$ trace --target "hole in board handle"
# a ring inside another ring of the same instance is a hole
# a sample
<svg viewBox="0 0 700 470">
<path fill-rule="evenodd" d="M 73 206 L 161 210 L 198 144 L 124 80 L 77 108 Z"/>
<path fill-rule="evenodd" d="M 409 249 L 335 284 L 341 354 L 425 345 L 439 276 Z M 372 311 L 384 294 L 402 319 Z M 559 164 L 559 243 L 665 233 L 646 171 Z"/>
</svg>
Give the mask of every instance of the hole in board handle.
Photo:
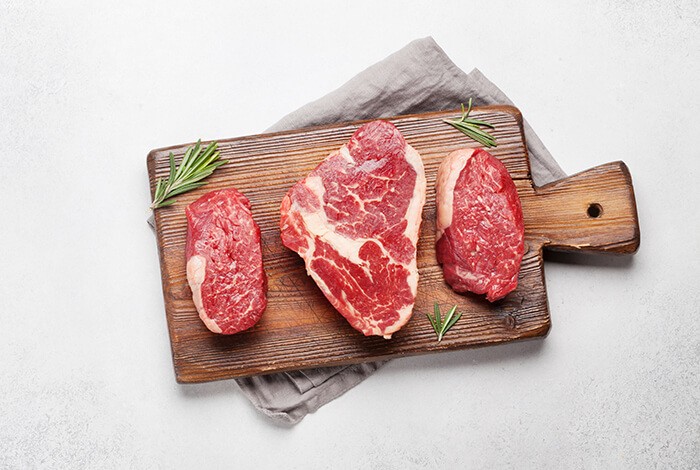
<svg viewBox="0 0 700 470">
<path fill-rule="evenodd" d="M 588 205 L 587 213 L 590 218 L 599 218 L 603 213 L 603 209 L 601 205 L 597 203 L 592 203 Z"/>
</svg>

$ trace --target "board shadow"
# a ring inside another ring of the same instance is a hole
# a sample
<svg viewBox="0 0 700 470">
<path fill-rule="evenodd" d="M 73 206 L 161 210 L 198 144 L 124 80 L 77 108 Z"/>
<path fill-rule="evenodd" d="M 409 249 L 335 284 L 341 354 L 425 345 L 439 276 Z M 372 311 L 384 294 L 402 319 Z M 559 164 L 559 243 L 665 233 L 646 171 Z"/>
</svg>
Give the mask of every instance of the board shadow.
<svg viewBox="0 0 700 470">
<path fill-rule="evenodd" d="M 604 254 L 565 252 L 560 252 L 544 250 L 544 262 L 550 263 L 580 265 L 606 268 L 621 269 L 631 269 L 635 261 L 635 257 L 631 256 L 611 256 L 608 254 Z"/>
</svg>

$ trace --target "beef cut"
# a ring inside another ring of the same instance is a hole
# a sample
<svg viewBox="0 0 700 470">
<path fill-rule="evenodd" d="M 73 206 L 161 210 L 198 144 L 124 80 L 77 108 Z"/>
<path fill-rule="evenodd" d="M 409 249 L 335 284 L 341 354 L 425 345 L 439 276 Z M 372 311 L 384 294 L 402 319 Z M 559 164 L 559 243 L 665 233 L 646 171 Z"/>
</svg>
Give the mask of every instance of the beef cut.
<svg viewBox="0 0 700 470">
<path fill-rule="evenodd" d="M 426 188 L 425 175 L 421 157 L 407 142 L 395 126 L 385 121 L 373 121 L 362 126 L 354 133 L 349 142 L 333 152 L 306 177 L 289 190 L 281 205 L 281 235 L 284 245 L 295 251 L 304 259 L 307 271 L 333 306 L 344 316 L 353 327 L 366 335 L 380 335 L 388 339 L 410 319 L 415 301 L 418 280 L 416 249 Z"/>
<path fill-rule="evenodd" d="M 483 149 L 462 149 L 450 153 L 439 167 L 436 186 L 437 196 L 437 237 L 436 248 L 438 262 L 442 264 L 445 281 L 457 292 L 469 291 L 478 294 L 485 294 L 489 301 L 498 300 L 516 288 L 521 261 L 524 253 L 524 224 L 520 200 L 514 183 L 504 165 L 497 159 Z"/>
<path fill-rule="evenodd" d="M 193 296 L 193 300 L 200 317 L 209 330 L 216 333 L 233 334 L 252 327 L 261 317 L 266 307 L 267 279 L 263 269 L 260 230 L 253 219 L 248 199 L 235 189 L 229 188 L 207 193 L 186 207 L 187 225 L 186 257 L 187 261 L 187 277 Z"/>
</svg>

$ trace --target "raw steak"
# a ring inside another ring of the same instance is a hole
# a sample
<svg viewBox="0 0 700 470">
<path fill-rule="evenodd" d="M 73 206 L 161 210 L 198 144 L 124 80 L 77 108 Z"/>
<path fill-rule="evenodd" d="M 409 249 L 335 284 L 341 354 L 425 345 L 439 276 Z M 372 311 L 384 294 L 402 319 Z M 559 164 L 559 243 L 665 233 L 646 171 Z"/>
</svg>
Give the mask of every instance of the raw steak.
<svg viewBox="0 0 700 470">
<path fill-rule="evenodd" d="M 186 251 L 187 267 L 187 277 L 193 296 L 193 300 L 200 317 L 209 330 L 216 333 L 231 334 L 250 328 L 259 320 L 266 307 L 267 279 L 263 270 L 259 227 L 253 220 L 248 199 L 236 190 L 231 188 L 207 193 L 186 208 L 188 225 Z"/>
<path fill-rule="evenodd" d="M 408 321 L 412 314 L 417 288 L 416 248 L 425 196 L 426 185 L 423 164 L 420 156 L 404 139 L 398 129 L 386 121 L 373 121 L 362 126 L 353 135 L 348 143 L 332 153 L 303 180 L 294 185 L 284 198 L 281 207 L 281 234 L 284 245 L 298 253 L 304 259 L 307 271 L 331 303 L 353 327 L 366 335 L 381 335 L 388 339 Z"/>
<path fill-rule="evenodd" d="M 524 252 L 524 226 L 521 205 L 515 185 L 504 165 L 483 149 L 463 149 L 452 152 L 440 165 L 437 178 L 437 240 L 436 244 L 437 258 L 442 265 L 445 279 L 456 292 L 468 291 L 479 294 L 485 294 L 489 301 L 498 300 L 516 288 L 520 265 Z"/>
</svg>

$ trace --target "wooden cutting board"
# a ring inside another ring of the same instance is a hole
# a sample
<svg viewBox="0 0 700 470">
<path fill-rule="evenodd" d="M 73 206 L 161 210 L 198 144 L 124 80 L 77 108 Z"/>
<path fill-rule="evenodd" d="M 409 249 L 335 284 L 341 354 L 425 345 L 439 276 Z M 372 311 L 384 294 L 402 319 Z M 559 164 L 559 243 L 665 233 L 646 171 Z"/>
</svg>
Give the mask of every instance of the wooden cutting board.
<svg viewBox="0 0 700 470">
<path fill-rule="evenodd" d="M 443 122 L 442 118 L 459 118 L 459 111 L 403 116 L 390 119 L 424 159 L 428 188 L 418 249 L 419 287 L 413 318 L 390 341 L 379 337 L 366 337 L 350 327 L 343 317 L 335 311 L 305 271 L 303 260 L 280 243 L 279 206 L 288 189 L 349 139 L 361 122 L 245 137 L 219 141 L 222 158 L 230 161 L 215 172 L 205 187 L 178 197 L 177 203 L 154 212 L 166 314 L 177 382 L 190 383 L 322 366 L 331 366 L 492 344 L 547 335 L 550 325 L 542 257 L 542 248 L 627 254 L 635 252 L 639 244 L 639 227 L 630 173 L 623 162 L 608 163 L 540 188 L 533 186 L 519 110 L 506 106 L 474 108 L 473 117 L 494 123 L 498 147 L 489 151 L 503 162 L 516 183 L 524 211 L 526 251 L 522 263 L 518 288 L 501 301 L 491 304 L 481 296 L 455 294 L 444 281 L 435 254 L 435 182 L 438 165 L 451 150 L 479 145 Z M 185 271 L 186 206 L 208 191 L 234 186 L 250 199 L 254 218 L 261 227 L 264 265 L 269 280 L 268 307 L 260 322 L 250 330 L 229 337 L 210 333 L 200 320 L 192 302 Z M 432 312 L 436 300 L 444 311 L 456 304 L 463 316 L 439 344 L 425 313 Z M 146 158 L 152 194 L 157 178 L 168 175 L 168 153 L 173 152 L 178 163 L 189 144 L 154 150 Z"/>
</svg>

